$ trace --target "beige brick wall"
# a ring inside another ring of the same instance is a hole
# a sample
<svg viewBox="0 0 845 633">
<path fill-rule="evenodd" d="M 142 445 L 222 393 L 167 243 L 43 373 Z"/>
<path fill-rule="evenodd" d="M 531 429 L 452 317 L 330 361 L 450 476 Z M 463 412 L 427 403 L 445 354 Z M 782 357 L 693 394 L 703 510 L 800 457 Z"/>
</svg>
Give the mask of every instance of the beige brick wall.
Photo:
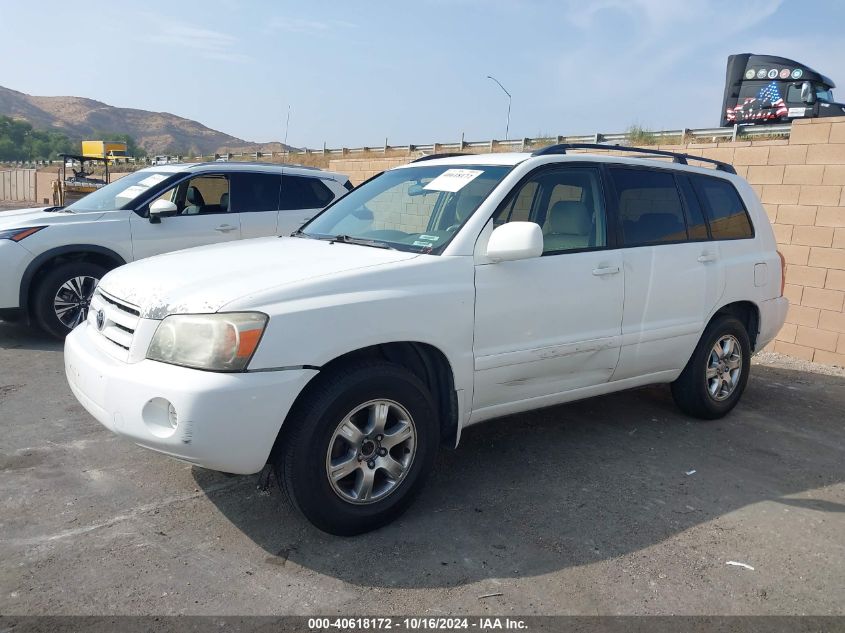
<svg viewBox="0 0 845 633">
<path fill-rule="evenodd" d="M 759 192 L 773 224 L 780 249 L 787 261 L 785 293 L 791 303 L 786 324 L 769 349 L 808 360 L 845 367 L 845 190 L 845 118 L 795 121 L 788 144 L 770 148 L 766 161 L 748 167 L 744 175 Z"/>
<path fill-rule="evenodd" d="M 400 165 L 407 164 L 417 156 L 402 156 L 400 157 L 374 158 L 354 158 L 332 159 L 329 162 L 329 169 L 343 173 L 349 176 L 351 182 L 355 185 L 357 185 L 378 173 Z"/>
<path fill-rule="evenodd" d="M 768 349 L 803 359 L 845 367 L 845 117 L 814 120 L 794 121 L 789 139 L 728 143 L 697 143 L 659 147 L 730 162 L 758 193 L 772 222 L 779 247 L 787 262 L 785 294 L 791 302 L 786 324 Z M 385 158 L 353 158 L 331 159 L 329 168 L 349 174 L 353 183 L 357 184 L 379 172 L 410 161 L 414 156 L 397 156 Z"/>
</svg>

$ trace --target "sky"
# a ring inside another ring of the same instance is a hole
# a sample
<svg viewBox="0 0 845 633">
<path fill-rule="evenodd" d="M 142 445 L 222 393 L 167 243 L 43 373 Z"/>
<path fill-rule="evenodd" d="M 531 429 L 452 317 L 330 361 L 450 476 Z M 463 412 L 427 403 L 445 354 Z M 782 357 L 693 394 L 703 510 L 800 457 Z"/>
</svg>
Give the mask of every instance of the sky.
<svg viewBox="0 0 845 633">
<path fill-rule="evenodd" d="M 444 142 L 505 138 L 508 98 L 487 75 L 495 76 L 512 95 L 509 138 L 625 131 L 634 124 L 652 130 L 718 126 L 727 55 L 748 52 L 788 56 L 845 85 L 845 2 L 838 0 L 317 0 L 302 2 L 259 0 L 88 0 L 84 3 L 0 1 L 0 85 L 31 94 L 84 96 L 118 106 L 174 113 L 252 142 L 283 140 L 290 108 L 288 143 L 300 147 L 354 147 Z"/>
</svg>

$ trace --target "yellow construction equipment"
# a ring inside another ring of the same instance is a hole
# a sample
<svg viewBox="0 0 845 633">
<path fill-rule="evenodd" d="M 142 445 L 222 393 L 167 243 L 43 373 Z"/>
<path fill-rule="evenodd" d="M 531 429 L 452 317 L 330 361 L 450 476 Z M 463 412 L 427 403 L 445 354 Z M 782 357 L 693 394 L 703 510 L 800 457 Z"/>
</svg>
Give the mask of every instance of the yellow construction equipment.
<svg viewBox="0 0 845 633">
<path fill-rule="evenodd" d="M 53 183 L 53 205 L 58 206 L 65 206 L 104 186 L 110 182 L 109 169 L 110 158 L 65 154 L 59 154 L 61 164 L 58 180 Z"/>
</svg>

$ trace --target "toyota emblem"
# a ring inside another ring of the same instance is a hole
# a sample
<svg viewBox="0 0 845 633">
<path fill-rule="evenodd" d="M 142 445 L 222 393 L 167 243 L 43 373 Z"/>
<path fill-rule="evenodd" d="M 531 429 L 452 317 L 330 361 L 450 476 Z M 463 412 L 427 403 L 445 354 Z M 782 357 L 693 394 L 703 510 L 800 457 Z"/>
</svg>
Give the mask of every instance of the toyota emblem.
<svg viewBox="0 0 845 633">
<path fill-rule="evenodd" d="M 98 330 L 102 330 L 105 324 L 105 318 L 104 311 L 101 309 L 97 310 L 96 317 L 96 323 Z"/>
</svg>

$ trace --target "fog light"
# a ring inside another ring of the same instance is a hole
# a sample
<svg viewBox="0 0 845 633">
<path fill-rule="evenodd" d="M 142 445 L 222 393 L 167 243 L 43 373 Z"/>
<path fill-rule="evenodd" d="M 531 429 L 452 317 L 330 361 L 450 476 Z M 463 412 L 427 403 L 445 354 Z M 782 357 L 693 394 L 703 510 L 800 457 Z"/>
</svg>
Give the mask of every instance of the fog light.
<svg viewBox="0 0 845 633">
<path fill-rule="evenodd" d="M 155 436 L 163 439 L 173 436 L 176 430 L 178 423 L 178 415 L 174 405 L 166 399 L 162 398 L 153 398 L 146 403 L 142 409 L 142 419 L 150 433 Z"/>
</svg>

